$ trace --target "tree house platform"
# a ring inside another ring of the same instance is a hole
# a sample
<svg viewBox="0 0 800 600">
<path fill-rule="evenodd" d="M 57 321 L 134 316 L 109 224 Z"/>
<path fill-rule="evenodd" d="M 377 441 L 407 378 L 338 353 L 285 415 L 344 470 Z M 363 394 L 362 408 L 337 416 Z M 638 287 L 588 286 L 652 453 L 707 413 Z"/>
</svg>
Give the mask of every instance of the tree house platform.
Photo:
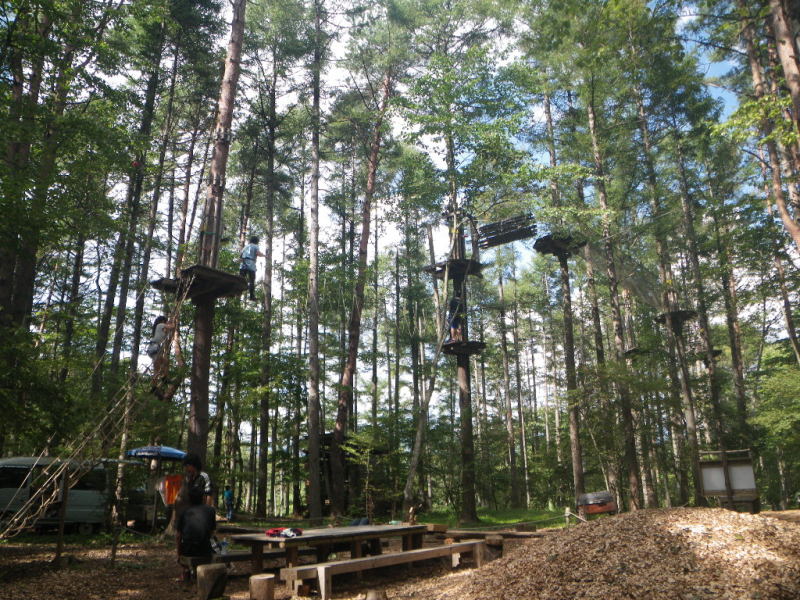
<svg viewBox="0 0 800 600">
<path fill-rule="evenodd" d="M 193 301 L 201 299 L 207 300 L 223 297 L 232 297 L 240 295 L 248 289 L 248 281 L 244 278 L 227 272 L 201 265 L 195 265 L 182 270 L 180 279 L 164 278 L 151 281 L 151 286 L 156 289 L 168 293 L 172 293 Z"/>
<path fill-rule="evenodd" d="M 669 312 L 671 322 L 673 331 L 676 335 L 681 335 L 684 323 L 697 317 L 698 315 L 696 311 L 692 310 L 675 310 Z M 655 321 L 660 324 L 667 324 L 667 313 L 665 312 L 656 317 Z"/>
<path fill-rule="evenodd" d="M 541 254 L 551 254 L 555 256 L 561 256 L 568 257 L 580 248 L 586 245 L 586 241 L 572 236 L 547 234 L 537 239 L 534 244 L 534 249 Z"/>
<path fill-rule="evenodd" d="M 481 353 L 485 349 L 486 345 L 485 343 L 476 341 L 454 341 L 443 344 L 442 349 L 442 353 L 450 355 L 472 355 Z"/>
<path fill-rule="evenodd" d="M 652 350 L 645 348 L 636 347 L 632 347 L 624 351 L 624 355 L 629 358 L 634 358 L 645 357 L 651 354 Z"/>
<path fill-rule="evenodd" d="M 482 264 L 476 260 L 468 259 L 449 259 L 451 260 L 442 261 L 430 266 L 424 267 L 424 271 L 431 274 L 439 279 L 444 279 L 446 271 L 449 279 L 462 278 L 467 275 L 481 276 Z"/>
</svg>

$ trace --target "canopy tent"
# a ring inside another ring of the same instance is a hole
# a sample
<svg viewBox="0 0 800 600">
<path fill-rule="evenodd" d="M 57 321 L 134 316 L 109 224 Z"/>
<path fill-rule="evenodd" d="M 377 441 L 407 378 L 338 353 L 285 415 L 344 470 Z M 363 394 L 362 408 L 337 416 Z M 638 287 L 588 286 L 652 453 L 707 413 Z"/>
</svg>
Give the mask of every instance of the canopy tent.
<svg viewBox="0 0 800 600">
<path fill-rule="evenodd" d="M 186 452 L 178 449 L 166 446 L 146 446 L 143 447 L 131 449 L 127 451 L 127 456 L 141 458 L 153 458 L 163 460 L 169 460 L 180 461 L 186 456 Z"/>
</svg>

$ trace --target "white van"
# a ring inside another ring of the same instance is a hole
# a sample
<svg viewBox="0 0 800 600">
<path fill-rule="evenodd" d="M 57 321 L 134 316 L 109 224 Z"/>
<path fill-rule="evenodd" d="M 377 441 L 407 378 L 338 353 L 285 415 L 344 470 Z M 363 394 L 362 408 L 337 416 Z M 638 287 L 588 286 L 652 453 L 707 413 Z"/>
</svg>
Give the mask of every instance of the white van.
<svg viewBox="0 0 800 600">
<path fill-rule="evenodd" d="M 110 494 L 106 469 L 101 464 L 89 470 L 68 492 L 65 520 L 69 530 L 84 534 L 88 534 L 99 529 L 105 521 Z M 44 468 L 60 459 L 49 457 L 14 457 L 0 460 L 0 520 L 4 520 L 18 511 L 35 492 L 37 485 L 41 483 L 41 475 Z M 50 527 L 58 524 L 59 503 L 55 502 L 47 510 L 33 525 L 38 528 Z"/>
</svg>

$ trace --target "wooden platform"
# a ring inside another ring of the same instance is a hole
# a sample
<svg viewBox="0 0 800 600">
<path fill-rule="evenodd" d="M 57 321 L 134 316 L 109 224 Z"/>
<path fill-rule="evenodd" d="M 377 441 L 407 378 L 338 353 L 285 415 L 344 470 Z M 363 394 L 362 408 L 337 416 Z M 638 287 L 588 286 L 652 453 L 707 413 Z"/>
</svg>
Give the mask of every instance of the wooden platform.
<svg viewBox="0 0 800 600">
<path fill-rule="evenodd" d="M 697 317 L 698 313 L 693 310 L 675 310 L 669 312 L 672 328 L 676 335 L 681 335 L 682 330 L 684 323 Z M 654 320 L 660 324 L 667 324 L 667 313 L 662 313 Z"/>
<path fill-rule="evenodd" d="M 468 355 L 479 354 L 485 349 L 486 345 L 485 343 L 476 341 L 455 341 L 453 342 L 448 342 L 442 345 L 442 353 L 450 355 Z"/>
<path fill-rule="evenodd" d="M 452 556 L 452 567 L 457 566 L 462 554 L 472 554 L 477 567 L 482 566 L 485 548 L 485 541 L 473 541 L 412 550 L 390 554 L 292 567 L 280 569 L 280 578 L 293 587 L 297 596 L 303 580 L 317 579 L 321 600 L 327 600 L 331 597 L 332 589 L 332 575 L 348 573 L 359 573 L 370 569 L 409 563 L 440 557 Z"/>
<path fill-rule="evenodd" d="M 181 271 L 180 279 L 164 278 L 150 281 L 152 287 L 161 291 L 185 297 L 190 300 L 209 299 L 238 296 L 249 288 L 246 279 L 237 275 L 202 265 L 195 265 Z"/>
<path fill-rule="evenodd" d="M 568 257 L 580 248 L 586 244 L 586 241 L 567 235 L 560 236 L 551 234 L 548 234 L 537 239 L 534 244 L 534 249 L 541 254 L 551 254 L 555 256 L 561 256 Z"/>
<path fill-rule="evenodd" d="M 481 276 L 482 264 L 476 260 L 468 259 L 451 259 L 446 261 L 442 261 L 430 266 L 424 267 L 424 271 L 431 274 L 439 279 L 444 279 L 446 271 L 449 279 L 460 278 L 469 275 Z"/>
</svg>

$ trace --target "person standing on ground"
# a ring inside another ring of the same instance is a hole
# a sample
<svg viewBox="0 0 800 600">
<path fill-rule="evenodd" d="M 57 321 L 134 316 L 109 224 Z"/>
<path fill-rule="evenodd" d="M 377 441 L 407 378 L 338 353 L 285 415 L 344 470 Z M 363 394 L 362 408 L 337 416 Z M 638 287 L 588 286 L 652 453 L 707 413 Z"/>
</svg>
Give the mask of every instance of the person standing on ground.
<svg viewBox="0 0 800 600">
<path fill-rule="evenodd" d="M 211 543 L 211 536 L 216 527 L 216 516 L 214 508 L 203 503 L 204 496 L 202 491 L 198 486 L 189 490 L 188 496 L 189 506 L 179 515 L 176 527 L 176 544 L 179 563 L 181 556 L 206 558 L 210 561 L 213 551 Z M 182 580 L 187 582 L 190 578 L 191 574 L 187 567 L 183 566 Z"/>
<path fill-rule="evenodd" d="M 223 493 L 223 497 L 226 510 L 226 517 L 228 521 L 232 521 L 233 517 L 234 499 L 233 492 L 230 485 L 226 485 Z"/>
<path fill-rule="evenodd" d="M 255 301 L 255 290 L 256 260 L 258 256 L 262 257 L 266 256 L 258 249 L 259 236 L 251 236 L 249 239 L 249 244 L 244 247 L 241 253 L 240 275 L 246 278 L 248 282 L 249 294 L 250 300 Z"/>
</svg>

